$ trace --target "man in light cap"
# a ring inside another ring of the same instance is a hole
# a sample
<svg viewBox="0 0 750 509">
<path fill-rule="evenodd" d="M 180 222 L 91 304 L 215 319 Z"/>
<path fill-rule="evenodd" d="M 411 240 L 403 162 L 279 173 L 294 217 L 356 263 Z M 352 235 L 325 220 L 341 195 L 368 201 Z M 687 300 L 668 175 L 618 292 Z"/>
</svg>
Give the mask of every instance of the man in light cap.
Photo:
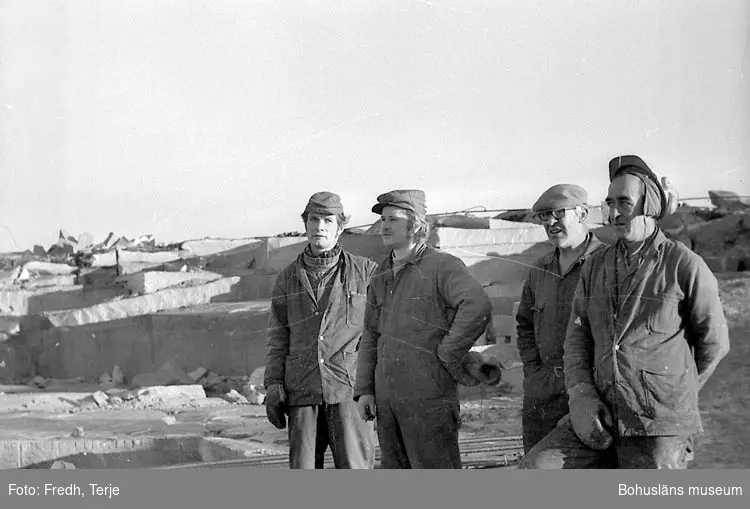
<svg viewBox="0 0 750 509">
<path fill-rule="evenodd" d="M 551 433 L 535 446 L 522 461 L 521 468 L 651 468 L 684 469 L 693 457 L 693 438 L 703 430 L 698 405 L 698 393 L 729 349 L 728 330 L 718 293 L 717 281 L 701 258 L 681 243 L 667 239 L 657 223 L 668 211 L 668 198 L 655 174 L 640 157 L 627 155 L 612 159 L 609 168 L 610 184 L 606 201 L 617 241 L 613 244 L 594 253 L 584 265 L 575 296 L 564 347 L 564 367 L 570 412 Z"/>
<path fill-rule="evenodd" d="M 488 296 L 459 259 L 427 245 L 428 225 L 426 219 L 425 196 L 422 190 L 396 190 L 379 195 L 371 211 L 381 215 L 381 234 L 385 245 L 392 249 L 389 257 L 381 264 L 369 287 L 365 324 L 358 362 L 358 375 L 354 393 L 363 419 L 376 418 L 382 467 L 388 469 L 460 469 L 461 465 L 458 437 L 460 410 L 457 389 L 458 382 L 474 385 L 463 368 L 468 352 L 486 328 L 491 316 L 491 306 Z"/>
<path fill-rule="evenodd" d="M 603 245 L 589 230 L 587 223 L 588 212 L 586 189 L 572 184 L 556 184 L 542 193 L 532 208 L 535 217 L 541 222 L 554 249 L 552 253 L 536 261 L 530 271 L 524 286 L 517 314 L 517 346 L 523 364 L 524 378 L 522 420 L 524 451 L 528 451 L 554 428 L 558 421 L 568 413 L 568 401 L 563 372 L 563 346 L 574 293 L 578 282 L 583 262 Z"/>
<path fill-rule="evenodd" d="M 268 419 L 279 429 L 286 427 L 286 415 L 289 419 L 290 468 L 295 469 L 323 469 L 324 455 L 330 445 L 336 469 L 368 469 L 374 466 L 375 431 L 372 424 L 360 420 L 356 403 L 352 400 L 356 371 L 357 352 L 362 332 L 368 283 L 378 265 L 373 261 L 344 251 L 338 241 L 348 219 L 338 195 L 328 192 L 319 192 L 312 195 L 302 215 L 309 243 L 302 253 L 278 275 L 273 293 L 268 336 L 264 385 L 267 391 L 266 404 Z"/>
</svg>

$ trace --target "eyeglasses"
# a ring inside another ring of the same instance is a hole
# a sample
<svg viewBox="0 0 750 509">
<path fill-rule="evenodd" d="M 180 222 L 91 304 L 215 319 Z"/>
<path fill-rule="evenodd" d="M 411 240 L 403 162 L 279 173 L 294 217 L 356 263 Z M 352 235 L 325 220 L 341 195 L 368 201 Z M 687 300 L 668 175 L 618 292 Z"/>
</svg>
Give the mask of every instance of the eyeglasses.
<svg viewBox="0 0 750 509">
<path fill-rule="evenodd" d="M 564 217 L 567 210 L 573 210 L 568 208 L 562 208 L 558 209 L 549 211 L 543 211 L 536 214 L 536 218 L 542 222 L 547 222 L 552 216 L 558 221 Z"/>
</svg>

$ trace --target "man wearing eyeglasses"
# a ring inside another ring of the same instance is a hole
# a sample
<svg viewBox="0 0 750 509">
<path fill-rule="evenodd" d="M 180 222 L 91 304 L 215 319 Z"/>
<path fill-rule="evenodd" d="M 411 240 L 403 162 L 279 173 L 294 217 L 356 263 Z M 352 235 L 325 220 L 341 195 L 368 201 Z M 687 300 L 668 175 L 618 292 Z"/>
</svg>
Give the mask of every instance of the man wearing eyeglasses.
<svg viewBox="0 0 750 509">
<path fill-rule="evenodd" d="M 564 340 L 573 297 L 584 260 L 603 245 L 589 230 L 587 223 L 588 212 L 586 189 L 572 184 L 557 184 L 546 190 L 531 208 L 535 216 L 543 225 L 555 251 L 535 262 L 525 283 L 517 314 L 517 345 L 524 367 L 524 395 L 522 419 L 524 450 L 528 451 L 555 427 L 558 421 L 568 413 L 568 402 L 562 366 Z"/>
<path fill-rule="evenodd" d="M 584 264 L 574 299 L 564 346 L 564 368 L 570 413 L 524 457 L 519 468 L 564 468 L 685 469 L 693 456 L 693 438 L 703 430 L 698 405 L 698 393 L 729 349 L 728 329 L 719 297 L 717 280 L 701 258 L 681 243 L 667 239 L 657 223 L 669 213 L 672 206 L 661 182 L 641 158 L 629 154 L 611 159 L 609 166 L 610 184 L 606 201 L 617 242 L 598 251 Z"/>
</svg>

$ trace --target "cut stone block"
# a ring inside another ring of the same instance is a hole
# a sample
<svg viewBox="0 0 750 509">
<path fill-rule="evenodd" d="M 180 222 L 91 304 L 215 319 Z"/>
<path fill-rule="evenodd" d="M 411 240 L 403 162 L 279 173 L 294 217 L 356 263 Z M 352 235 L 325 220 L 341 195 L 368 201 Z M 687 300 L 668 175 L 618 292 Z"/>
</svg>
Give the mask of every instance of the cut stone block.
<svg viewBox="0 0 750 509">
<path fill-rule="evenodd" d="M 104 372 L 108 372 L 116 364 L 121 367 L 125 377 L 129 380 L 138 373 L 155 369 L 156 365 L 153 358 L 151 338 L 151 316 L 145 315 L 118 320 L 89 324 L 77 327 L 58 327 L 46 329 L 30 329 L 24 333 L 29 351 L 34 352 L 38 373 L 48 377 L 62 379 L 80 376 L 89 379 L 97 379 Z"/>
<path fill-rule="evenodd" d="M 122 439 L 93 439 L 76 437 L 63 439 L 26 440 L 6 441 L 14 444 L 17 452 L 14 456 L 18 466 L 10 468 L 22 468 L 34 465 L 43 465 L 54 461 L 58 458 L 63 458 L 85 454 L 89 455 L 108 454 L 119 452 L 154 449 L 161 440 L 152 438 Z"/>
<path fill-rule="evenodd" d="M 77 275 L 58 275 L 56 276 L 43 276 L 28 280 L 23 282 L 22 287 L 25 289 L 31 289 L 49 287 L 56 287 L 75 286 L 77 281 Z"/>
<path fill-rule="evenodd" d="M 125 289 L 112 288 L 86 289 L 80 285 L 65 287 L 49 287 L 25 290 L 0 290 L 0 311 L 12 316 L 24 316 L 38 314 L 48 311 L 66 310 L 86 307 L 105 302 L 127 293 Z"/>
<path fill-rule="evenodd" d="M 201 385 L 172 385 L 170 386 L 151 386 L 142 388 L 138 392 L 138 397 L 140 400 L 149 399 L 156 399 L 165 401 L 176 400 L 196 400 L 205 399 L 206 395 L 204 389 Z"/>
<path fill-rule="evenodd" d="M 78 271 L 78 267 L 65 264 L 36 261 L 30 261 L 23 265 L 24 270 L 31 274 L 48 275 L 70 275 L 75 273 Z"/>
<path fill-rule="evenodd" d="M 239 281 L 238 277 L 225 278 L 202 285 L 187 288 L 167 289 L 160 292 L 103 303 L 85 308 L 63 311 L 52 312 L 43 314 L 44 318 L 54 327 L 69 326 L 78 326 L 93 323 L 122 319 L 133 316 L 143 315 L 169 309 L 205 304 L 218 295 L 230 293 L 232 286 Z"/>
<path fill-rule="evenodd" d="M 136 294 L 140 294 L 153 293 L 167 288 L 179 286 L 194 286 L 205 283 L 215 281 L 223 277 L 219 274 L 205 271 L 197 272 L 162 272 L 151 271 L 147 272 L 140 272 L 133 274 L 121 276 L 115 281 L 121 283 L 132 292 Z"/>
<path fill-rule="evenodd" d="M 153 372 L 172 358 L 184 369 L 191 370 L 202 367 L 225 376 L 248 376 L 265 364 L 266 331 L 270 312 L 270 300 L 256 302 L 207 304 L 118 320 L 88 324 L 81 326 L 30 330 L 25 334 L 28 351 L 33 352 L 39 375 L 60 379 L 70 378 L 78 376 L 93 379 L 110 370 L 115 363 L 120 366 L 126 379 L 132 382 L 136 374 Z"/>
<path fill-rule="evenodd" d="M 157 265 L 173 261 L 181 258 L 180 252 L 176 250 L 170 251 L 159 251 L 153 252 L 121 250 L 118 251 L 114 250 L 103 253 L 96 253 L 92 255 L 91 262 L 91 267 L 111 267 L 120 264 L 139 263 L 146 264 Z"/>
<path fill-rule="evenodd" d="M 465 250 L 468 256 L 480 256 L 491 254 L 498 256 L 521 255 L 534 257 L 542 255 L 549 251 L 549 246 L 539 246 L 539 244 L 549 244 L 547 236 L 543 226 L 530 223 L 523 223 L 497 220 L 493 223 L 494 229 L 471 230 L 456 228 L 437 228 L 434 233 L 435 245 L 441 249 L 452 248 Z"/>
<path fill-rule="evenodd" d="M 117 254 L 113 251 L 107 251 L 109 252 L 98 253 L 94 253 L 91 257 L 91 267 L 96 268 L 100 268 L 113 267 L 117 265 Z"/>
<path fill-rule="evenodd" d="M 220 239 L 205 238 L 207 239 L 194 240 L 183 242 L 181 246 L 182 252 L 182 258 L 195 257 L 204 257 L 221 253 L 226 253 L 241 248 L 244 250 L 252 250 L 260 246 L 264 242 L 256 238 Z"/>
<path fill-rule="evenodd" d="M 152 316 L 152 326 L 153 348 L 155 363 L 159 364 L 169 359 L 174 358 L 187 369 L 194 367 L 202 367 L 224 376 L 234 376 L 249 375 L 256 369 L 265 364 L 266 333 L 270 310 L 270 300 L 252 302 L 212 304 L 162 312 Z"/>
</svg>

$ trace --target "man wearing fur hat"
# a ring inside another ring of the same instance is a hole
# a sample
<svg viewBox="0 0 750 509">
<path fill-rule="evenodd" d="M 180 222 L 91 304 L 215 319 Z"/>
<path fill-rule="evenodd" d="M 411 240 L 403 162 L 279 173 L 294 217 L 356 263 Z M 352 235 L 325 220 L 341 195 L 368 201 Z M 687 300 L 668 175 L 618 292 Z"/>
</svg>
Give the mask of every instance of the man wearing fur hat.
<svg viewBox="0 0 750 509">
<path fill-rule="evenodd" d="M 557 184 L 546 190 L 533 205 L 532 210 L 537 219 L 541 222 L 554 249 L 552 253 L 538 260 L 531 269 L 524 286 L 517 314 L 517 346 L 523 364 L 524 378 L 522 421 L 524 452 L 528 451 L 554 428 L 559 420 L 568 414 L 568 401 L 563 372 L 563 346 L 574 293 L 576 289 L 583 262 L 603 245 L 589 230 L 587 223 L 588 211 L 586 189 L 572 184 Z"/>
<path fill-rule="evenodd" d="M 729 349 L 728 330 L 718 293 L 717 280 L 701 258 L 681 243 L 666 238 L 657 222 L 669 212 L 667 195 L 657 177 L 640 157 L 627 155 L 611 159 L 609 167 L 610 184 L 606 201 L 617 241 L 593 254 L 584 265 L 574 300 L 564 347 L 564 368 L 570 413 L 524 457 L 519 468 L 651 468 L 684 469 L 692 458 L 694 436 L 703 430 L 698 407 L 698 393 Z"/>
<path fill-rule="evenodd" d="M 395 190 L 380 195 L 371 211 L 381 215 L 381 234 L 384 244 L 391 249 L 390 255 L 380 266 L 369 288 L 364 330 L 358 362 L 358 374 L 354 397 L 358 401 L 361 417 L 366 420 L 376 418 L 382 467 L 386 469 L 461 469 L 458 435 L 460 416 L 457 384 L 477 385 L 465 368 L 469 350 L 485 330 L 491 316 L 491 306 L 488 296 L 459 259 L 427 245 L 428 226 L 426 216 L 424 191 L 418 190 Z"/>
<path fill-rule="evenodd" d="M 362 421 L 352 397 L 355 380 L 357 352 L 362 332 L 368 283 L 378 265 L 374 261 L 345 252 L 338 242 L 347 220 L 339 196 L 329 192 L 319 192 L 312 195 L 302 215 L 308 240 L 305 250 L 278 275 L 273 293 L 267 347 L 265 378 L 267 417 L 279 429 L 285 428 L 287 414 L 289 423 L 290 468 L 295 469 L 323 469 L 325 451 L 330 446 L 336 469 L 368 469 L 374 466 L 375 434 L 372 423 Z"/>
</svg>

